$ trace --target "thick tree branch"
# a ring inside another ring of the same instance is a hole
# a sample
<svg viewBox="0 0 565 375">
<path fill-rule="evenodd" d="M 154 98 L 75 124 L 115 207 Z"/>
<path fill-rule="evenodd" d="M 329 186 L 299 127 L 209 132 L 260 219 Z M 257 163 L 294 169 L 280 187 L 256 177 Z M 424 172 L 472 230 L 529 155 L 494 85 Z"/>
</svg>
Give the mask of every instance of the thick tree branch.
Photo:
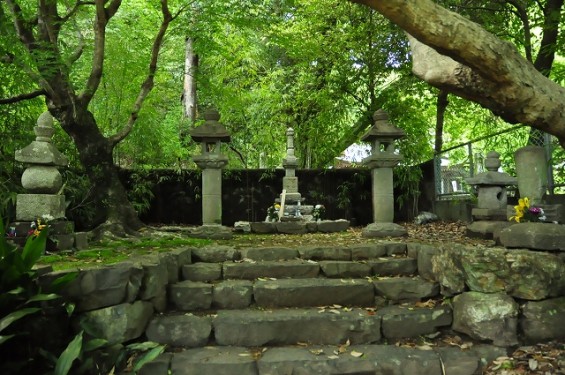
<svg viewBox="0 0 565 375">
<path fill-rule="evenodd" d="M 11 104 L 26 100 L 32 99 L 43 95 L 46 95 L 46 91 L 42 89 L 37 90 L 29 93 L 23 94 L 8 98 L 0 98 L 0 105 L 7 104 Z"/>
<path fill-rule="evenodd" d="M 565 88 L 544 77 L 531 63 L 527 62 L 510 43 L 501 40 L 471 21 L 428 0 L 353 0 L 365 4 L 375 9 L 415 37 L 411 42 L 415 74 L 430 84 L 482 105 L 509 122 L 526 124 L 554 135 L 565 145 Z M 430 47 L 426 49 L 421 43 Z M 423 63 L 419 67 L 418 60 Z M 434 50 L 435 56 L 430 55 Z"/>
<path fill-rule="evenodd" d="M 534 63 L 535 68 L 545 76 L 549 76 L 550 71 L 554 61 L 556 45 L 558 38 L 561 19 L 561 10 L 564 4 L 564 0 L 548 0 L 544 9 L 543 7 L 544 18 L 543 33 L 539 51 L 536 59 Z"/>
<path fill-rule="evenodd" d="M 85 89 L 79 96 L 78 100 L 85 105 L 88 105 L 97 90 L 102 78 L 104 57 L 105 51 L 106 27 L 111 17 L 113 17 L 121 4 L 121 0 L 114 0 L 109 4 L 108 9 L 104 7 L 106 0 L 95 0 L 96 13 L 94 25 L 94 47 L 92 67 L 90 73 Z"/>
<path fill-rule="evenodd" d="M 518 17 L 522 23 L 524 36 L 524 46 L 526 58 L 529 62 L 533 62 L 532 52 L 531 37 L 531 31 L 528 14 L 522 2 L 518 0 L 503 0 L 507 3 L 511 5 L 515 8 L 515 13 Z"/>
<path fill-rule="evenodd" d="M 11 12 L 15 28 L 19 38 L 28 49 L 30 50 L 34 48 L 35 40 L 31 27 L 28 26 L 28 22 L 24 18 L 20 6 L 13 0 L 6 0 L 6 4 L 7 3 Z"/>
<path fill-rule="evenodd" d="M 67 13 L 67 14 L 62 17 L 61 16 L 61 21 L 64 22 L 68 21 L 80 8 L 81 6 L 88 5 L 95 5 L 95 1 L 76 1 L 74 7 L 70 9 Z"/>
<path fill-rule="evenodd" d="M 141 86 L 140 90 L 127 123 L 121 130 L 111 137 L 109 139 L 111 144 L 115 145 L 125 138 L 131 131 L 137 119 L 144 101 L 154 86 L 154 80 L 157 69 L 158 58 L 162 43 L 168 27 L 173 18 L 173 17 L 169 10 L 167 0 L 161 0 L 161 10 L 163 17 L 159 30 L 154 40 L 152 47 L 148 74 Z"/>
</svg>

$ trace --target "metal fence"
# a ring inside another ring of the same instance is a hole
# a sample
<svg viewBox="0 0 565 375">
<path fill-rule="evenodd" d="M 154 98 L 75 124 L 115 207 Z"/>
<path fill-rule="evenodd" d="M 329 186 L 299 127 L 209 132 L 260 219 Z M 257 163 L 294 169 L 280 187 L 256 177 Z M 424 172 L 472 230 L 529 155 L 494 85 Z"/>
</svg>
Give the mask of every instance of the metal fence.
<svg viewBox="0 0 565 375">
<path fill-rule="evenodd" d="M 541 146 L 545 148 L 548 162 L 547 185 L 549 194 L 564 191 L 565 181 L 563 177 L 564 164 L 564 151 L 558 144 L 555 138 L 548 134 L 522 126 L 517 126 L 512 128 L 446 149 L 434 156 L 435 182 L 436 200 L 446 200 L 470 198 L 473 194 L 473 187 L 466 183 L 466 179 L 484 171 L 484 161 L 488 152 L 495 151 L 501 154 L 501 167 L 502 171 L 515 176 L 514 151 L 518 148 L 530 144 Z M 513 194 L 513 189 L 509 187 L 509 193 Z"/>
</svg>

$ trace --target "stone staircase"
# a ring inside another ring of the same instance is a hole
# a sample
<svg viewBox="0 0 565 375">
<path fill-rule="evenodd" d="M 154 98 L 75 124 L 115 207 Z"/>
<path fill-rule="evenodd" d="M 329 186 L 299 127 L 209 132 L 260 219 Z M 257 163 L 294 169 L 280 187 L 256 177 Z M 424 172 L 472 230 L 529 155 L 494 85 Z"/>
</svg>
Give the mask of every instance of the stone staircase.
<svg viewBox="0 0 565 375">
<path fill-rule="evenodd" d="M 376 374 L 405 375 L 480 374 L 485 363 L 507 354 L 505 349 L 489 345 L 475 345 L 464 350 L 457 346 L 393 345 L 398 339 L 435 337 L 449 330 L 453 320 L 451 307 L 441 301 L 439 285 L 418 276 L 417 249 L 410 249 L 419 245 L 393 242 L 377 242 L 345 246 L 315 246 L 295 249 L 283 247 L 237 249 L 221 246 L 191 250 L 191 263 L 181 265 L 179 281 L 168 285 L 168 303 L 161 313 L 153 316 L 145 332 L 145 339 L 167 345 L 167 351 L 141 369 L 141 375 L 267 375 L 334 374 L 363 375 Z"/>
</svg>

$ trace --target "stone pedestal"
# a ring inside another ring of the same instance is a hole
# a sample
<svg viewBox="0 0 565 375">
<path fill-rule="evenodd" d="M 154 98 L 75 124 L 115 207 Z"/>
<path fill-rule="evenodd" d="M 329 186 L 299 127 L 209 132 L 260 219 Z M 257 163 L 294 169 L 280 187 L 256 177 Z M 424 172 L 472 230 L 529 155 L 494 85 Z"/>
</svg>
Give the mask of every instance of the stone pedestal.
<svg viewBox="0 0 565 375">
<path fill-rule="evenodd" d="M 17 194 L 16 217 L 17 221 L 33 221 L 46 215 L 50 215 L 54 218 L 61 218 L 65 217 L 65 198 L 63 195 L 41 194 Z"/>
</svg>

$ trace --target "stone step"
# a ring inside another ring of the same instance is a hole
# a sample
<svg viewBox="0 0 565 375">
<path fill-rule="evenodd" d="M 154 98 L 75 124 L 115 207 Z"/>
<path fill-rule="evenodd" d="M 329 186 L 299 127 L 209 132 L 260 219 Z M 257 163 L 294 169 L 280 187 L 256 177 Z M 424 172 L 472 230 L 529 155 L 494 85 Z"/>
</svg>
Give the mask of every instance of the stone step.
<svg viewBox="0 0 565 375">
<path fill-rule="evenodd" d="M 374 306 L 375 302 L 374 293 L 374 287 L 372 283 L 366 279 L 330 279 L 319 278 L 315 279 L 292 279 L 270 280 L 259 280 L 254 283 L 253 294 L 256 305 L 262 307 L 311 307 L 336 304 L 347 306 Z"/>
<path fill-rule="evenodd" d="M 375 259 L 354 261 L 346 260 L 304 260 L 254 261 L 248 259 L 244 261 L 219 263 L 201 262 L 183 265 L 181 269 L 182 279 L 193 281 L 213 281 L 225 279 L 238 279 L 253 280 L 259 278 L 313 278 L 319 275 L 331 278 L 362 278 L 370 276 L 407 276 L 417 273 L 417 259 L 402 257 L 390 257 Z"/>
<path fill-rule="evenodd" d="M 187 281 L 182 281 L 170 286 L 169 291 L 169 302 L 176 310 L 185 311 L 220 309 L 240 309 L 252 306 L 265 307 L 311 307 L 336 304 L 346 306 L 368 307 L 378 305 L 385 305 L 403 302 L 415 302 L 434 297 L 440 294 L 438 283 L 426 281 L 418 277 L 407 277 L 352 279 L 330 279 L 321 277 L 319 278 L 281 279 L 269 278 L 261 278 L 253 281 L 249 280 L 227 280 L 211 283 Z"/>
<path fill-rule="evenodd" d="M 377 343 L 384 339 L 406 338 L 434 334 L 442 327 L 450 326 L 452 322 L 452 313 L 450 308 L 446 306 L 427 308 L 404 308 L 396 306 L 383 308 L 375 312 L 375 308 L 348 308 L 336 305 L 316 308 L 249 309 L 235 310 L 221 310 L 214 314 L 203 315 L 185 314 L 164 314 L 154 316 L 148 324 L 146 335 L 149 340 L 175 347 L 197 347 L 213 343 L 224 346 L 248 346 L 252 347 L 280 345 L 292 345 L 300 343 L 327 345 L 337 345 L 348 341 L 353 344 L 368 344 Z"/>
<path fill-rule="evenodd" d="M 230 347 L 210 347 L 190 349 L 172 353 L 164 353 L 141 369 L 137 374 L 144 375 L 166 375 L 170 373 L 177 375 L 279 375 L 372 375 L 376 374 L 399 375 L 442 375 L 446 374 L 467 375 L 482 373 L 484 364 L 507 354 L 505 349 L 487 345 L 479 345 L 467 350 L 462 350 L 456 347 L 425 347 L 425 349 L 382 345 L 341 345 L 339 346 L 318 346 L 262 348 Z"/>
<path fill-rule="evenodd" d="M 388 256 L 402 256 L 406 255 L 408 251 L 406 243 L 390 241 L 381 242 L 358 244 L 343 246 L 302 246 L 298 249 L 286 247 L 278 247 L 274 246 L 237 249 L 229 246 L 215 245 L 202 248 L 192 248 L 192 263 L 200 262 L 219 263 L 229 261 L 251 260 L 252 261 L 271 261 L 299 259 L 320 261 L 325 260 L 343 261 L 376 259 Z"/>
</svg>

